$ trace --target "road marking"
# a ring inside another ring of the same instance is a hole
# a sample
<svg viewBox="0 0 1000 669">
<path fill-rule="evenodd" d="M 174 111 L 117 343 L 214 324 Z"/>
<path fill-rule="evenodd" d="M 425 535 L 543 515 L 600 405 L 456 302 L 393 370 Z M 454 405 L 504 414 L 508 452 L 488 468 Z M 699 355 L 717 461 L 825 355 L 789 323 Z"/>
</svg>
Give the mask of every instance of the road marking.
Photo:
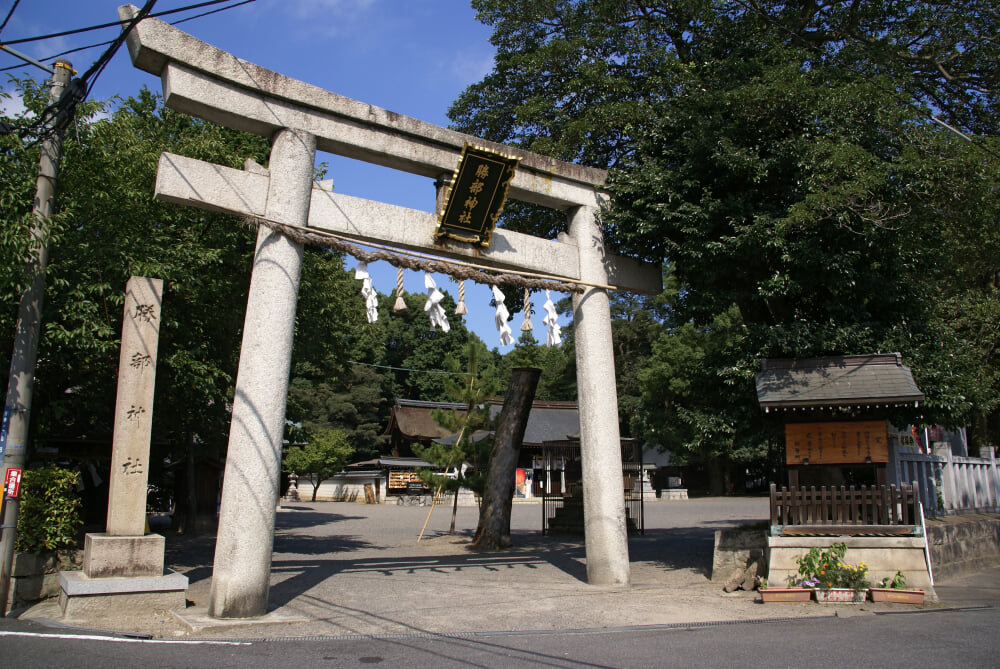
<svg viewBox="0 0 1000 669">
<path fill-rule="evenodd" d="M 120 637 L 114 637 L 98 635 L 84 635 L 49 633 L 39 633 L 0 631 L 0 637 L 6 636 L 48 638 L 72 640 L 88 640 L 112 642 L 131 643 L 193 645 L 214 645 L 235 646 L 252 645 L 252 642 L 227 641 L 195 640 L 144 639 Z"/>
</svg>

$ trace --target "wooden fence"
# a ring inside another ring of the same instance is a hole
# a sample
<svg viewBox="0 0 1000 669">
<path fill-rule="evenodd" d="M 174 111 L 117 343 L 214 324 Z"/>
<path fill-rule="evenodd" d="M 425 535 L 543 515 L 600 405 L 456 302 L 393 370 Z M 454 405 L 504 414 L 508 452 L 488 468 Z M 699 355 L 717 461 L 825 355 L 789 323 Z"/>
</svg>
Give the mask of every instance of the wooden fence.
<svg viewBox="0 0 1000 669">
<path fill-rule="evenodd" d="M 898 535 L 913 534 L 920 523 L 919 498 L 917 485 L 842 487 L 782 487 L 780 491 L 774 483 L 770 490 L 770 521 L 772 528 L 785 535 Z"/>
<path fill-rule="evenodd" d="M 953 456 L 949 447 L 941 447 L 938 454 L 929 455 L 907 452 L 896 453 L 894 464 L 896 481 L 914 481 L 924 505 L 925 513 L 930 516 L 950 515 L 968 513 L 1000 512 L 1000 467 L 992 449 L 988 449 L 986 457 L 977 458 Z"/>
</svg>

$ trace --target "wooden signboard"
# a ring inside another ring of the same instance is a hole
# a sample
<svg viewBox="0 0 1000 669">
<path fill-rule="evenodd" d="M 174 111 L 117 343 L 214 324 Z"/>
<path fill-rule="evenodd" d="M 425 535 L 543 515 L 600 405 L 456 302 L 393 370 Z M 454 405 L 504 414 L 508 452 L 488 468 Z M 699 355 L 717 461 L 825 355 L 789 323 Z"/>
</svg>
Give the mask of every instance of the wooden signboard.
<svg viewBox="0 0 1000 669">
<path fill-rule="evenodd" d="M 786 463 L 790 465 L 811 464 L 846 464 L 883 463 L 888 462 L 887 422 L 883 421 L 857 421 L 851 422 L 800 423 L 786 425 Z"/>
<path fill-rule="evenodd" d="M 391 471 L 389 474 L 389 482 L 388 486 L 390 490 L 396 489 L 407 488 L 410 483 L 419 483 L 422 487 L 422 481 L 417 473 L 412 471 Z"/>
<path fill-rule="evenodd" d="M 510 184 L 521 158 L 506 156 L 490 150 L 476 147 L 466 143 L 464 147 L 447 196 L 446 203 L 435 232 L 435 238 L 448 237 L 459 241 L 477 244 L 489 248 L 496 222 L 504 205 Z"/>
</svg>

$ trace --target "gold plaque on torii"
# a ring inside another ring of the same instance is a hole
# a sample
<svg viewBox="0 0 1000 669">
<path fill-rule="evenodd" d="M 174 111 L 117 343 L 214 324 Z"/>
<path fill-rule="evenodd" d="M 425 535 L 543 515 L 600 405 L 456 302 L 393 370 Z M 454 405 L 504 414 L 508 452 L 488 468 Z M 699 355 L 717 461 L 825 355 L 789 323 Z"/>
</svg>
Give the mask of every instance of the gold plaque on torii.
<svg viewBox="0 0 1000 669">
<path fill-rule="evenodd" d="M 465 143 L 459 162 L 452 180 L 434 235 L 437 240 L 444 237 L 488 247 L 498 218 L 506 200 L 508 189 L 521 159 Z"/>
</svg>

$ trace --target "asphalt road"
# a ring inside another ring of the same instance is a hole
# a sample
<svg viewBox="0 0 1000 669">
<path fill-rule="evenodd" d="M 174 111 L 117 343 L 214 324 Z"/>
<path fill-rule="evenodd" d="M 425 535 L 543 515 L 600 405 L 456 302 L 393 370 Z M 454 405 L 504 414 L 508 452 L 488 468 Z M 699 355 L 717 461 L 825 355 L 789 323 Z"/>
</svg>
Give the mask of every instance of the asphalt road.
<svg viewBox="0 0 1000 669">
<path fill-rule="evenodd" d="M 637 628 L 540 632 L 437 635 L 423 634 L 255 640 L 142 640 L 102 637 L 84 637 L 21 624 L 25 629 L 0 631 L 0 663 L 20 669 L 62 667 L 212 667 L 216 668 L 335 667 L 594 667 L 829 667 L 996 667 L 1000 643 L 996 633 L 1000 620 L 997 608 L 966 610 L 942 610 L 903 614 L 863 615 L 718 624 L 656 626 Z"/>
</svg>

